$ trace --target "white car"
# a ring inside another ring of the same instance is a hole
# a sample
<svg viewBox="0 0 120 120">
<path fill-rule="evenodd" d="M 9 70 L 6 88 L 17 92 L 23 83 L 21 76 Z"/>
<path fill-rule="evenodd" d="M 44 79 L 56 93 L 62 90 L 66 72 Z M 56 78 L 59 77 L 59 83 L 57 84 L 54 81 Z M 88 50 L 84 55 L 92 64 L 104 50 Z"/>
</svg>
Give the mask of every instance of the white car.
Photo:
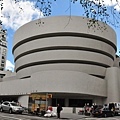
<svg viewBox="0 0 120 120">
<path fill-rule="evenodd" d="M 1 112 L 6 111 L 10 113 L 18 113 L 22 114 L 23 110 L 24 111 L 23 107 L 19 106 L 17 103 L 13 102 L 6 101 L 4 102 L 0 105 L 0 110 Z"/>
</svg>

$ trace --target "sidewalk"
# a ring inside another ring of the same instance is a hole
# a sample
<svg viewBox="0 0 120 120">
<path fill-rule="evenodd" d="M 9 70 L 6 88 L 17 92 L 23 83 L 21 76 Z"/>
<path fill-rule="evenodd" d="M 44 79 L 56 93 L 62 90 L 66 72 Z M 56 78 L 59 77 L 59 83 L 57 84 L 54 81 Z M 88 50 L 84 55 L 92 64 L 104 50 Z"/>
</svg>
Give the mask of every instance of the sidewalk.
<svg viewBox="0 0 120 120">
<path fill-rule="evenodd" d="M 61 111 L 61 116 L 60 120 L 64 119 L 65 120 L 81 120 L 87 118 L 92 118 L 90 116 L 80 115 L 79 115 L 75 113 L 62 113 Z M 41 120 L 58 120 L 57 117 L 50 117 L 36 116 L 35 114 L 35 118 L 36 117 L 40 119 Z M 23 114 L 25 115 L 34 116 L 34 115 L 30 114 Z"/>
<path fill-rule="evenodd" d="M 80 115 L 73 113 L 61 113 L 61 117 L 60 120 L 64 120 L 62 119 L 67 120 L 82 120 L 86 118 L 92 118 L 90 116 Z M 47 119 L 52 120 L 58 120 L 58 118 L 56 117 L 50 117 L 46 118 L 44 117 L 40 117 L 43 118 L 45 120 L 49 120 Z M 41 120 L 42 120 L 42 119 L 41 118 Z"/>
<path fill-rule="evenodd" d="M 61 113 L 61 119 L 76 120 L 86 118 L 90 118 L 90 116 L 80 115 L 79 115 L 75 113 Z"/>
</svg>

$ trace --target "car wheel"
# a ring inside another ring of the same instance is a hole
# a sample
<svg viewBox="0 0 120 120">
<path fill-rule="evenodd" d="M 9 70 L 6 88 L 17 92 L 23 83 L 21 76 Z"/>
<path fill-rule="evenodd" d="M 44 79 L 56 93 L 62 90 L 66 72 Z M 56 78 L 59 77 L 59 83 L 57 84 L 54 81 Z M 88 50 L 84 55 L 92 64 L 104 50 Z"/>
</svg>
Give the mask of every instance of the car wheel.
<svg viewBox="0 0 120 120">
<path fill-rule="evenodd" d="M 118 112 L 115 112 L 115 115 L 118 116 Z"/>
<path fill-rule="evenodd" d="M 10 109 L 9 111 L 10 115 L 12 113 L 12 109 Z"/>
<path fill-rule="evenodd" d="M 104 114 L 104 117 L 107 117 L 107 114 Z"/>
<path fill-rule="evenodd" d="M 22 114 L 22 112 L 21 112 L 18 114 Z"/>
<path fill-rule="evenodd" d="M 3 108 L 0 108 L 0 111 L 3 112 Z"/>
</svg>

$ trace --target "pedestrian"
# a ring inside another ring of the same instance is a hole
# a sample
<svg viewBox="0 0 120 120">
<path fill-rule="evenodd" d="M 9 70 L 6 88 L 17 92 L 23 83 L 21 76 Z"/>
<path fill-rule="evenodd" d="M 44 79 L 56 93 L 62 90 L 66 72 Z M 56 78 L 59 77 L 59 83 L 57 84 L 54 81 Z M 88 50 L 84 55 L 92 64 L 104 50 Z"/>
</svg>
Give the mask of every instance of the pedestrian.
<svg viewBox="0 0 120 120">
<path fill-rule="evenodd" d="M 60 112 L 63 110 L 61 106 L 60 105 L 59 103 L 57 106 L 57 118 L 60 119 Z"/>
</svg>

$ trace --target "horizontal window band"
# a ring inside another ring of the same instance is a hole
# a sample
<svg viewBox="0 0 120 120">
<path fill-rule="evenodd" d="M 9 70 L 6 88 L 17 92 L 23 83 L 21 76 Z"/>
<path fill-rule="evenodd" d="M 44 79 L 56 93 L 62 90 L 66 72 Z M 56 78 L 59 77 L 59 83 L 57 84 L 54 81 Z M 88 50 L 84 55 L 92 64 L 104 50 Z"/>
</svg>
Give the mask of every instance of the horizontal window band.
<svg viewBox="0 0 120 120">
<path fill-rule="evenodd" d="M 104 76 L 92 74 L 88 74 L 99 78 L 105 79 L 104 78 L 106 77 Z"/>
<path fill-rule="evenodd" d="M 104 78 L 106 77 L 104 76 L 91 74 L 88 74 L 99 78 L 105 79 Z M 21 78 L 19 79 L 26 79 L 32 77 L 30 76 L 26 76 Z"/>
<path fill-rule="evenodd" d="M 69 64 L 70 63 L 79 64 L 83 64 L 94 65 L 103 67 L 107 68 L 111 66 L 105 64 L 91 61 L 79 60 L 48 60 L 46 61 L 41 61 L 29 63 L 21 66 L 16 69 L 16 72 L 20 71 L 20 70 L 25 68 L 34 66 L 38 65 L 42 65 L 53 64 L 68 63 Z"/>
<path fill-rule="evenodd" d="M 38 39 L 46 38 L 53 37 L 63 37 L 65 36 L 68 37 L 66 36 L 77 37 L 90 38 L 96 40 L 101 41 L 108 44 L 109 45 L 111 45 L 115 50 L 116 53 L 117 49 L 115 45 L 115 44 L 108 40 L 104 38 L 97 36 L 83 33 L 79 33 L 67 32 L 60 32 L 58 33 L 51 33 L 38 35 L 27 38 L 19 42 L 13 47 L 12 52 L 14 54 L 15 49 L 21 45 L 28 42 Z M 88 40 L 90 40 L 89 38 Z"/>
<path fill-rule="evenodd" d="M 15 61 L 24 56 L 30 54 L 38 52 L 46 51 L 53 50 L 79 50 L 93 52 L 99 53 L 105 55 L 109 57 L 113 60 L 114 60 L 114 57 L 110 54 L 101 50 L 96 49 L 92 48 L 81 47 L 71 46 L 54 46 L 50 47 L 47 47 L 41 48 L 30 50 L 20 54 L 21 55 L 19 55 L 14 59 Z"/>
<path fill-rule="evenodd" d="M 30 76 L 26 76 L 21 78 L 19 79 L 26 79 L 32 77 Z"/>
<path fill-rule="evenodd" d="M 0 46 L 7 48 L 7 46 L 5 45 L 1 45 L 0 43 Z"/>
</svg>

